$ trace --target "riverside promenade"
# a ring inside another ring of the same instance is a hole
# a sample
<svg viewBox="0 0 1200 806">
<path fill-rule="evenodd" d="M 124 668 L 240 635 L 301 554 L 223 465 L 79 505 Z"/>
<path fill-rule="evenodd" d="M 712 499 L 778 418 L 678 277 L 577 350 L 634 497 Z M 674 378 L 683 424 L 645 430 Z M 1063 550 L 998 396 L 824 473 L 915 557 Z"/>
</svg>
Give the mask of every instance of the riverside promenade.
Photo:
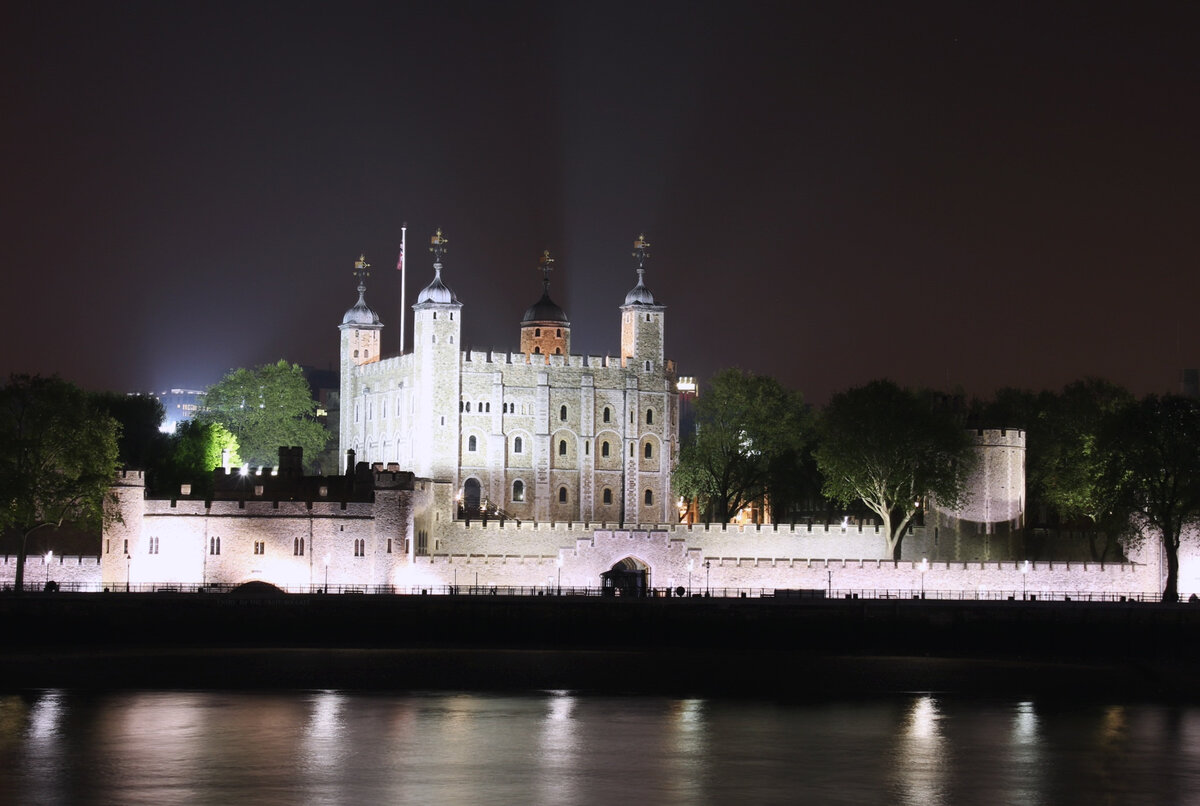
<svg viewBox="0 0 1200 806">
<path fill-rule="evenodd" d="M 1089 694 L 1151 699 L 1200 699 L 1200 605 L 1123 602 L 972 601 L 791 598 L 614 598 L 559 596 L 413 596 L 157 593 L 0 595 L 0 616 L 7 629 L 0 655 L 0 688 L 352 688 L 406 690 L 571 688 L 579 690 L 799 697 L 906 691 L 934 691 L 1028 695 Z"/>
</svg>

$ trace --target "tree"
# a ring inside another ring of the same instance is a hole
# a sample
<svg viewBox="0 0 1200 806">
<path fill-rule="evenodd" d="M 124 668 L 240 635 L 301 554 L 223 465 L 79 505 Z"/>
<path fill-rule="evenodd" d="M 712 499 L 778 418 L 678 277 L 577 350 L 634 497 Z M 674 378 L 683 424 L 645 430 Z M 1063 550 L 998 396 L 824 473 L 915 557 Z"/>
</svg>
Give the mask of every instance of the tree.
<svg viewBox="0 0 1200 806">
<path fill-rule="evenodd" d="M 145 473 L 147 489 L 153 490 L 161 486 L 169 457 L 171 438 L 160 430 L 165 414 L 162 404 L 157 398 L 149 395 L 133 395 L 105 392 L 93 395 L 93 399 L 110 416 L 118 422 L 120 429 L 118 440 L 118 461 L 121 467 L 143 469 Z"/>
<path fill-rule="evenodd" d="M 170 441 L 169 457 L 160 474 L 161 478 L 155 491 L 160 494 L 169 491 L 177 491 L 181 483 L 191 483 L 196 494 L 211 494 L 213 487 L 212 471 L 222 465 L 224 451 L 229 451 L 229 463 L 236 466 L 242 463 L 236 438 L 218 423 L 187 420 L 180 423 Z"/>
<path fill-rule="evenodd" d="M 696 434 L 685 438 L 673 480 L 674 491 L 687 498 L 698 497 L 708 518 L 726 523 L 744 507 L 770 493 L 772 478 L 785 479 L 789 476 L 781 468 L 786 466 L 787 457 L 801 452 L 808 436 L 809 415 L 799 394 L 786 389 L 774 379 L 730 368 L 714 375 L 707 390 L 697 398 L 695 406 Z"/>
<path fill-rule="evenodd" d="M 970 438 L 952 413 L 934 405 L 932 399 L 900 387 L 888 380 L 879 380 L 835 395 L 821 416 L 816 460 L 824 478 L 824 494 L 846 505 L 859 500 L 880 517 L 884 528 L 886 548 L 896 560 L 900 559 L 902 538 L 922 502 L 933 496 L 944 506 L 955 507 L 962 503 L 965 479 L 974 458 Z"/>
<path fill-rule="evenodd" d="M 118 464 L 118 424 L 90 396 L 72 384 L 55 377 L 14 375 L 0 391 L 0 531 L 14 530 L 19 538 L 15 588 L 22 591 L 29 536 L 43 527 L 59 527 L 68 522 L 95 528 L 109 523 L 116 511 L 105 505 Z"/>
<path fill-rule="evenodd" d="M 299 446 L 310 464 L 325 447 L 331 435 L 316 419 L 317 406 L 299 365 L 281 361 L 249 370 L 244 368 L 233 370 L 205 392 L 204 407 L 196 418 L 202 422 L 220 424 L 237 439 L 242 459 L 253 464 L 265 466 L 274 465 L 278 459 L 278 448 L 282 446 Z"/>
<path fill-rule="evenodd" d="M 1118 490 L 1133 513 L 1135 528 L 1141 538 L 1151 529 L 1159 533 L 1167 563 L 1167 574 L 1163 594 L 1163 601 L 1176 601 L 1178 597 L 1179 546 L 1185 528 L 1200 526 L 1200 402 L 1184 397 L 1151 395 L 1113 415 L 1105 434 L 1107 466 L 1106 481 Z"/>
<path fill-rule="evenodd" d="M 1109 473 L 1111 461 L 1103 435 L 1111 420 L 1134 403 L 1134 397 L 1124 388 L 1098 378 L 1088 378 L 1067 385 L 1059 395 L 1050 396 L 1038 422 L 1036 432 L 1029 435 L 1028 483 L 1040 500 L 1045 502 L 1063 521 L 1085 521 L 1092 526 L 1092 554 L 1094 559 L 1104 559 L 1115 546 L 1117 536 L 1128 528 L 1130 512 L 1120 497 L 1120 486 L 1113 483 Z M 1098 551 L 1095 542 L 1096 531 L 1103 532 L 1107 543 L 1102 551 Z"/>
</svg>

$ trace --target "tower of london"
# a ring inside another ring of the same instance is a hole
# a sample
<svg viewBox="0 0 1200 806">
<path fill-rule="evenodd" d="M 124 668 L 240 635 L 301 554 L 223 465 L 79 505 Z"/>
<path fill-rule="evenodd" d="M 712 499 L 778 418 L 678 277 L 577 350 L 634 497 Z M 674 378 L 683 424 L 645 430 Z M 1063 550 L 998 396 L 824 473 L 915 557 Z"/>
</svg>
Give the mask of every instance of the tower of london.
<svg viewBox="0 0 1200 806">
<path fill-rule="evenodd" d="M 546 592 L 603 589 L 610 592 L 702 595 L 715 590 L 753 595 L 790 591 L 849 596 L 868 590 L 920 596 L 928 589 L 991 597 L 1038 590 L 1090 593 L 1154 590 L 1160 571 L 1142 558 L 1120 563 L 1028 562 L 1013 539 L 1024 522 L 1024 431 L 982 430 L 975 436 L 981 462 L 971 478 L 969 499 L 953 512 L 935 506 L 926 525 L 911 528 L 900 560 L 892 559 L 878 525 L 867 523 L 684 524 L 669 481 L 679 452 L 679 401 L 675 364 L 664 356 L 666 308 L 647 286 L 649 245 L 642 236 L 634 243 L 630 291 L 613 305 L 620 347 L 617 356 L 572 355 L 572 321 L 552 297 L 553 257 L 541 255 L 542 291 L 516 324 L 516 352 L 464 350 L 463 318 L 471 309 L 455 295 L 446 239 L 439 230 L 431 239 L 432 277 L 415 299 L 412 349 L 389 357 L 381 355 L 383 321 L 368 304 L 366 258 L 356 262 L 358 298 L 340 319 L 340 446 L 345 463 L 335 476 L 303 476 L 300 449 L 282 448 L 275 468 L 216 468 L 212 494 L 196 494 L 188 483 L 167 497 L 147 497 L 141 472 L 123 471 L 111 491 L 118 516 L 103 532 L 100 559 L 47 557 L 45 575 L 84 589 L 209 588 L 260 581 L 290 591 L 414 592 L 501 588 Z M 1200 585 L 1198 573 L 1181 576 L 1181 590 Z M 0 577 L 12 578 L 13 562 L 5 557 Z"/>
<path fill-rule="evenodd" d="M 340 328 L 341 408 L 339 439 L 343 454 L 368 463 L 393 464 L 442 485 L 450 485 L 464 517 L 487 516 L 546 522 L 662 523 L 676 520 L 669 479 L 678 451 L 678 402 L 674 362 L 664 358 L 665 306 L 659 303 L 644 281 L 650 246 L 643 237 L 635 241 L 636 282 L 619 305 L 620 351 L 616 356 L 571 355 L 571 321 L 551 296 L 552 258 L 547 251 L 541 258 L 542 293 L 519 321 L 519 351 L 504 353 L 463 350 L 463 317 L 470 313 L 451 288 L 452 272 L 445 264 L 448 242 L 440 230 L 432 237 L 433 278 L 416 297 L 412 349 L 387 359 L 380 355 L 382 322 L 366 302 L 366 262 L 357 261 L 359 300 L 344 315 Z"/>
</svg>

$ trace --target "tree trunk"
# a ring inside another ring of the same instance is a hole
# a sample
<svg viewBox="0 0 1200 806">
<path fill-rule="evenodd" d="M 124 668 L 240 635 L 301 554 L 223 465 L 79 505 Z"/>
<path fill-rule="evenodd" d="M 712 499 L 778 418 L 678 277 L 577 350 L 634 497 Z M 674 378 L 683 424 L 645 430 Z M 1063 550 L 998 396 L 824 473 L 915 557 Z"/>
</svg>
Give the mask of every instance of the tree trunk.
<svg viewBox="0 0 1200 806">
<path fill-rule="evenodd" d="M 28 532 L 23 532 L 19 544 L 16 569 L 15 570 L 14 590 L 19 594 L 23 592 L 24 588 L 25 567 L 27 556 L 27 546 Z"/>
<path fill-rule="evenodd" d="M 1176 537 L 1168 535 L 1164 529 L 1162 539 L 1167 561 L 1167 577 L 1162 597 L 1163 602 L 1178 602 L 1178 573 L 1179 569 L 1178 550 L 1178 541 Z"/>
</svg>

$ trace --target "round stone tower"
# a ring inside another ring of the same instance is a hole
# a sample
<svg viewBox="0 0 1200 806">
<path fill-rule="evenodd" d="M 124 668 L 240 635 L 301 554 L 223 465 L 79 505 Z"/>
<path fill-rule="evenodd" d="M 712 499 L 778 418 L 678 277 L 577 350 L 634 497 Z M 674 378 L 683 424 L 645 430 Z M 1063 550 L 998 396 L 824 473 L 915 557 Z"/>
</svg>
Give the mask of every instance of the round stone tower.
<svg viewBox="0 0 1200 806">
<path fill-rule="evenodd" d="M 570 324 L 562 308 L 551 299 L 549 293 L 549 274 L 553 267 L 554 260 L 546 249 L 539 261 L 539 267 L 543 274 L 543 296 L 533 305 L 527 309 L 521 323 L 520 349 L 531 362 L 535 361 L 534 356 L 546 355 L 542 362 L 549 363 L 549 355 L 570 355 Z"/>
</svg>

